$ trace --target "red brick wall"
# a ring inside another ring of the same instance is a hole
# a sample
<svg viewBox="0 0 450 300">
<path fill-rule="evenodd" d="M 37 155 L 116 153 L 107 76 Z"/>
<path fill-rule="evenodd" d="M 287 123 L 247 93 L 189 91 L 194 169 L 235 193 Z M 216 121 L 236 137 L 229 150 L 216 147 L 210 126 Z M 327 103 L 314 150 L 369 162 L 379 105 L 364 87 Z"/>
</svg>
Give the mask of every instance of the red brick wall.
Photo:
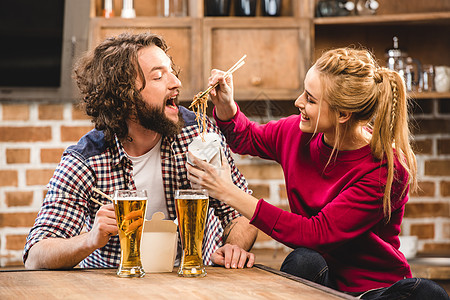
<svg viewBox="0 0 450 300">
<path fill-rule="evenodd" d="M 26 237 L 39 209 L 46 191 L 45 187 L 51 177 L 64 149 L 75 142 L 86 132 L 92 128 L 91 122 L 73 105 L 69 103 L 61 104 L 49 104 L 27 103 L 23 104 L 3 103 L 0 106 L 0 266 L 16 265 L 21 264 L 21 256 Z"/>
<path fill-rule="evenodd" d="M 419 237 L 419 252 L 425 254 L 450 256 L 450 99 L 428 99 L 418 100 L 414 108 L 415 129 L 413 131 L 418 162 L 420 191 L 411 195 L 410 200 L 406 208 L 402 230 L 404 234 L 415 235 Z"/>
<path fill-rule="evenodd" d="M 53 104 L 27 103 L 23 104 L 0 103 L 0 267 L 21 264 L 21 255 L 27 234 L 34 221 L 45 194 L 45 186 L 52 175 L 64 149 L 75 142 L 85 133 L 92 128 L 90 121 L 71 103 Z M 421 191 L 411 196 L 411 200 L 407 206 L 404 223 L 402 229 L 404 234 L 410 234 L 419 236 L 419 249 L 422 253 L 450 255 L 450 99 L 428 99 L 419 101 L 414 110 L 417 123 L 414 133 L 416 143 Z M 276 205 L 288 209 L 283 175 L 280 167 L 274 163 L 246 156 L 235 156 L 237 164 L 247 179 L 256 197 L 263 198 Z M 279 102 L 266 109 L 262 110 L 246 103 L 241 103 L 241 108 L 249 114 L 256 112 L 259 115 L 252 118 L 262 122 L 296 112 L 291 102 Z M 260 248 L 281 248 L 280 244 L 261 234 L 255 247 Z"/>
</svg>

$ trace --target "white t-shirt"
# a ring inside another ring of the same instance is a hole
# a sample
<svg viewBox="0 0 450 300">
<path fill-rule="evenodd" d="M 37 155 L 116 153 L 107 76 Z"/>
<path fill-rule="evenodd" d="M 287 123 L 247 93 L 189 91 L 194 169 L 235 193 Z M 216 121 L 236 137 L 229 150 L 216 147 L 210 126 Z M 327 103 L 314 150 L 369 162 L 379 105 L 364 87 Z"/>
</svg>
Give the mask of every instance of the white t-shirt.
<svg viewBox="0 0 450 300">
<path fill-rule="evenodd" d="M 148 199 L 145 219 L 150 220 L 154 212 L 163 212 L 166 218 L 169 216 L 165 197 L 163 181 L 162 176 L 160 147 L 162 138 L 150 151 L 140 156 L 133 157 L 127 154 L 133 164 L 133 176 L 136 187 L 139 190 L 147 190 Z"/>
</svg>

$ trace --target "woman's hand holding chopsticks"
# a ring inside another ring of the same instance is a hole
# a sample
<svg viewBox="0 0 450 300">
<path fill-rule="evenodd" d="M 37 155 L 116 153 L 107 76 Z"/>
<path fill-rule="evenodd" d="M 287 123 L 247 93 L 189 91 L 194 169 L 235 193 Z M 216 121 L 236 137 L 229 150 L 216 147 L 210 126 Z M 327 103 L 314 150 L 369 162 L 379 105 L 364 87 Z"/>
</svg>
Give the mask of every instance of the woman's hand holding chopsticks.
<svg viewBox="0 0 450 300">
<path fill-rule="evenodd" d="M 230 73 L 225 77 L 227 73 L 221 70 L 213 69 L 209 78 L 209 84 L 210 86 L 218 83 L 217 87 L 210 92 L 211 99 L 215 106 L 216 110 L 216 115 L 219 119 L 223 121 L 227 121 L 234 117 L 237 112 L 237 106 L 234 100 L 234 94 L 233 77 Z"/>
</svg>

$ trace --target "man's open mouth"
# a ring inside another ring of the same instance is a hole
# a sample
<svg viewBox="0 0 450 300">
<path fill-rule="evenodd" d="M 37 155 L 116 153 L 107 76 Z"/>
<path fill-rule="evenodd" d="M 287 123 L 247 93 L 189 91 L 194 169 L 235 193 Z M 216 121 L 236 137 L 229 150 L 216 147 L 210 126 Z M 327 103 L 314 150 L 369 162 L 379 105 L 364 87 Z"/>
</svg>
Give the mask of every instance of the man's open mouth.
<svg viewBox="0 0 450 300">
<path fill-rule="evenodd" d="M 172 107 L 176 107 L 177 105 L 177 95 L 174 96 L 170 98 L 166 101 L 166 106 Z"/>
</svg>

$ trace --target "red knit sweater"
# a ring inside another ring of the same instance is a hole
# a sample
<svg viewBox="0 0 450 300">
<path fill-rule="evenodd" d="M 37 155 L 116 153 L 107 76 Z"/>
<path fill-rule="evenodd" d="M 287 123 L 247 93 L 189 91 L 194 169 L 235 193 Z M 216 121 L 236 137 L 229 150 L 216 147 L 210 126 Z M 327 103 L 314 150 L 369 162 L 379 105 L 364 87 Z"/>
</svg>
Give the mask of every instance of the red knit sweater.
<svg viewBox="0 0 450 300">
<path fill-rule="evenodd" d="M 323 255 L 327 262 L 331 273 L 336 278 L 339 291 L 362 292 L 370 289 L 389 286 L 401 279 L 412 276 L 407 260 L 399 250 L 399 241 L 398 236 L 408 196 L 407 174 L 397 161 L 395 165 L 395 178 L 391 194 L 392 214 L 390 221 L 387 225 L 384 217 L 382 201 L 387 174 L 387 166 L 373 157 L 369 146 L 351 151 L 339 151 L 327 165 L 332 149 L 323 142 L 323 134 L 304 134 L 299 128 L 300 117 L 296 115 L 262 125 L 249 121 L 239 110 L 235 117 L 227 123 L 216 119 L 217 123 L 225 135 L 232 150 L 241 154 L 248 154 L 277 161 L 282 166 L 286 183 L 286 189 L 291 212 L 285 211 L 261 199 L 251 220 L 252 224 L 273 238 L 292 248 L 305 247 L 316 250 Z"/>
</svg>

